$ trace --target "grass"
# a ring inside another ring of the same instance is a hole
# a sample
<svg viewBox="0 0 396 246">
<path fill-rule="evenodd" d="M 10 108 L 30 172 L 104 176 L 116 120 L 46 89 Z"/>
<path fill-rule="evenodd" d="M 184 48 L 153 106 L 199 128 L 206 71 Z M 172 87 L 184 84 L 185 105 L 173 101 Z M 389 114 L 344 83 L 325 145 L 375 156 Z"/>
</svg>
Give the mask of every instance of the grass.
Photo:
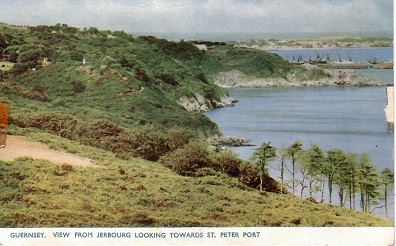
<svg viewBox="0 0 396 246">
<path fill-rule="evenodd" d="M 0 226 L 5 227 L 79 227 L 176 226 L 392 226 L 394 222 L 343 208 L 313 203 L 288 194 L 261 193 L 256 190 L 242 190 L 238 180 L 221 173 L 213 172 L 215 175 L 200 177 L 183 177 L 157 163 L 136 159 L 121 160 L 106 151 L 86 146 L 48 134 L 32 131 L 27 134 L 29 138 L 43 142 L 56 149 L 91 158 L 104 168 L 87 168 L 65 165 L 57 165 L 41 160 L 33 160 L 29 158 L 20 158 L 11 162 L 0 162 Z"/>
</svg>

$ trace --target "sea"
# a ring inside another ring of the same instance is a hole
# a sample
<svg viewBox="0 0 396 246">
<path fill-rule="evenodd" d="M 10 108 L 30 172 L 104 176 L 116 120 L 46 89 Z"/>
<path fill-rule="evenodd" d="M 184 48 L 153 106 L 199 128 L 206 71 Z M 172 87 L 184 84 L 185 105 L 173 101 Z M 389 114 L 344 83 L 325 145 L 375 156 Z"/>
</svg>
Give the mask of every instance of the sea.
<svg viewBox="0 0 396 246">
<path fill-rule="evenodd" d="M 312 144 L 317 144 L 324 152 L 336 148 L 343 149 L 346 153 L 369 154 L 375 167 L 379 171 L 386 167 L 394 169 L 394 137 L 393 132 L 389 130 L 384 110 L 387 104 L 386 85 L 393 84 L 393 70 L 365 69 L 356 71 L 360 74 L 379 80 L 383 83 L 384 87 L 286 87 L 264 88 L 228 88 L 229 96 L 240 101 L 233 107 L 219 108 L 204 114 L 217 124 L 224 135 L 236 136 L 250 139 L 253 146 L 229 148 L 242 159 L 248 160 L 252 157 L 254 150 L 264 142 L 271 142 L 271 145 L 279 149 L 286 148 L 298 140 L 302 142 L 304 149 L 309 149 Z M 351 57 L 355 60 L 367 61 L 374 58 L 388 62 L 393 56 L 393 48 L 370 48 L 368 49 L 348 49 L 320 50 L 325 55 L 329 53 L 344 57 Z M 272 51 L 287 59 L 292 55 L 308 57 L 312 54 L 316 54 L 316 50 L 305 50 Z M 274 160 L 269 167 L 269 172 L 272 177 L 279 180 L 278 160 Z M 390 200 L 388 204 L 390 218 L 394 218 L 394 197 L 390 195 Z M 386 217 L 384 207 L 373 210 L 376 215 Z M 334 204 L 337 204 L 335 193 L 333 197 Z M 305 196 L 309 196 L 307 188 Z M 319 193 L 315 195 L 318 200 Z"/>
</svg>

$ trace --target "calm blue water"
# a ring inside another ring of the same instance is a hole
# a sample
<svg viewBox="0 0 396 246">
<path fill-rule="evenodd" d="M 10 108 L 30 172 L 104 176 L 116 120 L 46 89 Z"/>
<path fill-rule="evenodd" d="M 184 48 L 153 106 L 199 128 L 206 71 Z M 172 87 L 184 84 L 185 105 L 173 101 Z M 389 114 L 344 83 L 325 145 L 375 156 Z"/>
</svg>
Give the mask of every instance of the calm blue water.
<svg viewBox="0 0 396 246">
<path fill-rule="evenodd" d="M 351 59 L 355 61 L 359 61 L 366 62 L 372 59 L 376 59 L 380 61 L 390 61 L 393 57 L 393 47 L 386 47 L 384 48 L 354 48 L 326 49 L 308 49 L 286 50 L 274 50 L 269 52 L 277 54 L 283 58 L 290 61 L 294 58 L 297 59 L 300 55 L 303 60 L 316 59 L 318 55 L 323 59 L 325 59 L 328 57 L 333 60 L 340 60 L 338 59 L 346 60 Z"/>
<path fill-rule="evenodd" d="M 347 152 L 360 153 L 369 153 L 376 167 L 393 167 L 393 135 L 388 133 L 384 109 L 387 103 L 385 87 L 367 87 L 363 88 L 353 87 L 344 88 L 336 87 L 317 87 L 313 88 L 291 87 L 289 88 L 229 88 L 230 96 L 239 100 L 235 107 L 221 108 L 206 113 L 207 116 L 217 123 L 225 135 L 234 135 L 251 139 L 253 144 L 258 145 L 269 140 L 275 147 L 289 146 L 297 140 L 301 140 L 307 149 L 311 143 L 316 143 L 325 150 L 340 148 Z M 256 147 L 239 147 L 232 149 L 243 159 L 250 159 Z"/>
</svg>

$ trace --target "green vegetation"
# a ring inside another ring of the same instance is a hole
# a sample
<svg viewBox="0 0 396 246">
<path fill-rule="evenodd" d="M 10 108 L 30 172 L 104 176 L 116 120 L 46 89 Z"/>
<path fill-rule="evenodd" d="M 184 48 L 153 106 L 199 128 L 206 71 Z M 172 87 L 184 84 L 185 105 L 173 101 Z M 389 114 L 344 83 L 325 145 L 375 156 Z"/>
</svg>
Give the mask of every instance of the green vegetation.
<svg viewBox="0 0 396 246">
<path fill-rule="evenodd" d="M 238 70 L 248 75 L 262 78 L 273 77 L 280 77 L 285 78 L 288 73 L 298 68 L 292 66 L 286 61 L 277 55 L 257 50 L 249 49 L 237 49 L 222 47 L 207 53 L 203 64 L 203 68 L 210 77 L 214 77 L 220 72 L 234 70 Z"/>
<path fill-rule="evenodd" d="M 195 98 L 202 96 L 211 109 L 228 93 L 213 83 L 213 78 L 221 71 L 240 70 L 250 76 L 265 77 L 287 77 L 291 72 L 303 77 L 311 76 L 303 69 L 290 65 L 278 56 L 261 51 L 234 48 L 224 43 L 201 42 L 214 47 L 209 51 L 201 51 L 188 41 L 173 42 L 153 37 L 134 37 L 122 31 L 101 31 L 93 27 L 81 30 L 64 24 L 44 26 L 18 28 L 0 25 L 0 58 L 15 65 L 9 71 L 0 71 L 0 100 L 11 104 L 10 126 L 7 130 L 10 135 L 24 135 L 60 150 L 92 159 L 103 168 L 84 168 L 65 164 L 60 166 L 43 161 L 22 158 L 9 162 L 0 161 L 0 224 L 7 227 L 18 226 L 287 226 L 294 225 L 331 226 L 335 225 L 356 226 L 390 226 L 391 222 L 361 213 L 304 200 L 287 193 L 284 187 L 266 174 L 265 167 L 274 154 L 272 150 L 269 155 L 258 152 L 260 167 L 238 159 L 234 154 L 214 149 L 204 139 L 220 133 L 217 126 L 201 113 L 188 111 L 179 104 L 180 98 Z M 293 150 L 288 150 L 285 156 L 293 156 Z"/>
<path fill-rule="evenodd" d="M 299 80 L 304 81 L 318 79 L 328 77 L 327 73 L 320 69 L 306 69 L 300 66 L 293 66 L 288 62 L 276 54 L 268 53 L 260 50 L 240 48 L 232 48 L 229 46 L 219 46 L 219 47 L 209 52 L 207 52 L 203 63 L 202 68 L 210 79 L 215 79 L 219 73 L 235 70 L 239 71 L 252 78 L 282 78 L 289 81 L 292 76 Z"/>
<path fill-rule="evenodd" d="M 145 126 L 166 130 L 179 127 L 206 134 L 219 133 L 216 125 L 201 114 L 187 112 L 177 103 L 181 96 L 193 97 L 200 94 L 210 101 L 219 101 L 227 92 L 208 82 L 200 69 L 195 69 L 198 65 L 202 53 L 189 43 L 176 43 L 149 37 L 135 38 L 122 32 L 100 32 L 93 28 L 81 31 L 63 24 L 50 27 L 46 26 L 32 27 L 18 31 L 3 26 L 4 35 L 12 39 L 6 48 L 0 50 L 2 57 L 16 63 L 12 70 L 1 74 L 3 82 L 1 86 L 2 96 L 12 104 L 13 112 L 23 112 L 27 115 L 37 111 L 67 114 L 83 121 L 106 118 L 126 128 Z M 51 64 L 46 65 L 42 62 L 46 56 Z M 14 119 L 18 116 L 12 115 Z"/>
<path fill-rule="evenodd" d="M 36 227 L 55 226 L 73 227 L 90 226 L 98 227 L 157 226 L 363 226 L 392 226 L 392 222 L 383 220 L 377 217 L 338 207 L 315 203 L 301 199 L 290 194 L 261 193 L 242 184 L 238 180 L 218 171 L 211 170 L 210 174 L 194 177 L 181 176 L 167 168 L 154 162 L 149 162 L 139 159 L 120 159 L 110 152 L 84 145 L 50 134 L 33 131 L 27 135 L 32 139 L 43 141 L 53 148 L 71 152 L 92 159 L 104 168 L 85 168 L 67 165 L 56 165 L 45 161 L 21 158 L 11 162 L 0 162 L 0 216 L 1 226 L 8 227 L 32 226 Z M 15 133 L 21 129 L 14 129 Z"/>
</svg>

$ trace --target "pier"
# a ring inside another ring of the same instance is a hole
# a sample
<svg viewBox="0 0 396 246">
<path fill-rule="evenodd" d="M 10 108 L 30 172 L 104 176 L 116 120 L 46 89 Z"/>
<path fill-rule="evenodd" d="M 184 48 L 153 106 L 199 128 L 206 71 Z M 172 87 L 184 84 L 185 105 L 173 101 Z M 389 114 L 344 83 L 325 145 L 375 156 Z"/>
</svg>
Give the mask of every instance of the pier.
<svg viewBox="0 0 396 246">
<path fill-rule="evenodd" d="M 394 87 L 388 87 L 386 88 L 387 98 L 387 105 L 385 109 L 384 108 L 385 112 L 387 121 L 387 130 L 389 133 L 393 133 L 394 129 Z"/>
</svg>

